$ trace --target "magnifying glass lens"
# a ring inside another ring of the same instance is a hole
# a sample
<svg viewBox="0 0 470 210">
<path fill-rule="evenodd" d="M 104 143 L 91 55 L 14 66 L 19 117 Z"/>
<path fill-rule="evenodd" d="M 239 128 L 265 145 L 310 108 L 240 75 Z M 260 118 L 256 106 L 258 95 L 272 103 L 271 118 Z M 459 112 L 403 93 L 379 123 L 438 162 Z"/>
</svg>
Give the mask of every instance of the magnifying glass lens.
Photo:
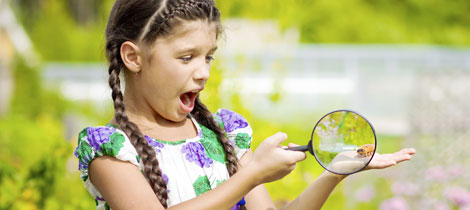
<svg viewBox="0 0 470 210">
<path fill-rule="evenodd" d="M 309 141 L 308 145 L 296 147 L 287 148 L 287 150 L 300 151 L 308 151 L 315 156 L 316 160 L 326 169 L 333 173 L 346 175 L 358 172 L 367 166 L 375 154 L 377 142 L 374 130 L 371 124 L 362 116 L 355 112 L 348 110 L 338 110 L 329 113 L 322 117 L 316 124 L 312 132 L 311 140 Z"/>
<path fill-rule="evenodd" d="M 374 131 L 369 122 L 362 116 L 352 111 L 344 110 L 338 110 L 330 113 L 324 116 L 316 125 L 312 133 L 311 142 L 311 148 L 318 162 L 326 169 L 334 173 L 341 174 L 350 174 L 362 170 L 370 161 L 376 149 L 376 139 Z"/>
</svg>

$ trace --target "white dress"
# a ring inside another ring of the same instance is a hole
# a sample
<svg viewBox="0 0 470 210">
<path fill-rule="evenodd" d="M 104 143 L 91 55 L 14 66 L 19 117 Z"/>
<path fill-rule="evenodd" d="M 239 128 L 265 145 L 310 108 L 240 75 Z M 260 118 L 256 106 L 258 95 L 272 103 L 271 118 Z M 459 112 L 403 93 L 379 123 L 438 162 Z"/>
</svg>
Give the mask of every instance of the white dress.
<svg viewBox="0 0 470 210">
<path fill-rule="evenodd" d="M 193 198 L 206 192 L 212 189 L 229 178 L 229 175 L 225 163 L 225 153 L 222 146 L 218 141 L 215 133 L 197 122 L 192 116 L 191 119 L 197 129 L 198 134 L 196 137 L 174 142 L 163 141 L 145 136 L 148 142 L 155 150 L 168 190 L 168 207 Z M 75 155 L 79 160 L 79 169 L 81 172 L 81 176 L 86 188 L 95 200 L 98 210 L 103 210 L 110 209 L 108 205 L 99 192 L 91 182 L 88 176 L 88 165 L 94 158 L 102 156 L 111 156 L 124 161 L 128 161 L 132 163 L 142 170 L 143 165 L 135 149 L 124 132 L 112 125 L 109 124 L 105 126 L 93 127 L 87 127 L 80 132 L 78 139 L 78 145 L 75 151 Z M 220 109 L 214 114 L 214 118 L 225 131 L 230 143 L 234 148 L 237 158 L 239 158 L 250 148 L 252 137 L 252 130 L 248 123 L 241 115 L 225 109 Z M 239 205 L 235 205 L 232 209 L 238 209 Z"/>
</svg>

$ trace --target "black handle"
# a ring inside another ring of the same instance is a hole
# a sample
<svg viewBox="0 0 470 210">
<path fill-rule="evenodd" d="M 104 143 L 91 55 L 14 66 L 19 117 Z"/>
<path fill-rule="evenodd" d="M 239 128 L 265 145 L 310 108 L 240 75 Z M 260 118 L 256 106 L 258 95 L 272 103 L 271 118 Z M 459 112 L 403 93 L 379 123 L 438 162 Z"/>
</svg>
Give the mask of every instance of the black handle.
<svg viewBox="0 0 470 210">
<path fill-rule="evenodd" d="M 286 148 L 286 150 L 295 151 L 302 151 L 304 152 L 309 150 L 308 147 L 308 145 L 306 145 L 302 146 L 294 147 Z"/>
</svg>

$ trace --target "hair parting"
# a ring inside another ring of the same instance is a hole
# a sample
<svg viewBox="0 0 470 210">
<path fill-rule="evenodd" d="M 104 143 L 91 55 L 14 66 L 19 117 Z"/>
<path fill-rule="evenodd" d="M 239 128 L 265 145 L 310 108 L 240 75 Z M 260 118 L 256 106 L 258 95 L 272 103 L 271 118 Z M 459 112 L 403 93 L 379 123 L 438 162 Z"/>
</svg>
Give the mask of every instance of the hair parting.
<svg viewBox="0 0 470 210">
<path fill-rule="evenodd" d="M 162 11 L 166 6 L 168 0 L 162 0 L 162 1 L 159 8 L 156 11 L 150 18 L 146 25 L 145 25 L 144 29 L 141 34 L 139 40 L 143 40 L 143 39 L 148 32 L 149 32 L 151 24 L 155 21 L 155 19 Z"/>
</svg>

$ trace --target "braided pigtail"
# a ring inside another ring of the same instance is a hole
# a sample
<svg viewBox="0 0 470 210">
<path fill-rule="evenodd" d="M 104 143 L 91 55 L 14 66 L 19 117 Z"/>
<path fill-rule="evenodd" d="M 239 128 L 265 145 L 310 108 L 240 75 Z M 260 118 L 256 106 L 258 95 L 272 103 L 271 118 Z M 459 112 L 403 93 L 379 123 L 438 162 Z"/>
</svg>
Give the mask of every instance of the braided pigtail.
<svg viewBox="0 0 470 210">
<path fill-rule="evenodd" d="M 213 117 L 211 112 L 207 108 L 200 100 L 198 96 L 195 101 L 194 110 L 191 112 L 195 119 L 203 125 L 211 130 L 216 134 L 219 141 L 222 145 L 225 151 L 226 155 L 226 165 L 230 176 L 234 175 L 237 171 L 238 167 L 238 160 L 235 153 L 233 146 L 229 143 L 228 139 L 225 134 L 225 132 L 216 122 Z"/>
<path fill-rule="evenodd" d="M 165 181 L 164 180 L 160 169 L 155 150 L 150 146 L 142 133 L 134 123 L 130 122 L 125 112 L 125 108 L 120 83 L 119 75 L 123 65 L 119 52 L 119 47 L 109 45 L 108 52 L 110 64 L 109 67 L 109 85 L 112 90 L 112 97 L 114 102 L 115 118 L 120 128 L 127 136 L 141 158 L 143 165 L 143 172 L 147 180 L 151 186 L 161 204 L 167 209 L 167 201 L 168 195 Z"/>
<path fill-rule="evenodd" d="M 216 134 L 217 138 L 224 148 L 226 160 L 226 166 L 230 176 L 234 175 L 237 171 L 239 162 L 235 154 L 233 146 L 230 144 L 228 139 L 225 134 L 225 131 L 217 123 L 213 117 L 211 113 L 207 108 L 200 100 L 198 95 L 195 101 L 194 109 L 191 113 L 197 121 L 214 132 Z M 240 210 L 246 210 L 246 207 L 243 203 L 240 207 Z"/>
<path fill-rule="evenodd" d="M 116 0 L 110 15 L 106 30 L 106 51 L 110 65 L 109 68 L 109 85 L 112 90 L 112 95 L 115 111 L 115 118 L 121 130 L 123 130 L 128 137 L 138 153 L 144 166 L 143 171 L 146 178 L 162 205 L 167 209 L 167 202 L 168 194 L 165 182 L 163 178 L 156 155 L 155 151 L 148 143 L 143 134 L 135 124 L 130 122 L 126 114 L 123 95 L 121 90 L 119 74 L 125 67 L 120 54 L 121 45 L 126 41 L 133 41 L 150 46 L 157 38 L 167 36 L 172 34 L 174 28 L 185 21 L 203 20 L 217 24 L 217 37 L 221 33 L 220 14 L 213 0 Z M 233 149 L 228 140 L 223 129 L 219 127 L 206 107 L 197 99 L 192 115 L 203 125 L 215 132 L 226 153 L 226 163 L 229 175 L 231 176 L 236 173 L 238 166 L 238 161 Z"/>
</svg>

